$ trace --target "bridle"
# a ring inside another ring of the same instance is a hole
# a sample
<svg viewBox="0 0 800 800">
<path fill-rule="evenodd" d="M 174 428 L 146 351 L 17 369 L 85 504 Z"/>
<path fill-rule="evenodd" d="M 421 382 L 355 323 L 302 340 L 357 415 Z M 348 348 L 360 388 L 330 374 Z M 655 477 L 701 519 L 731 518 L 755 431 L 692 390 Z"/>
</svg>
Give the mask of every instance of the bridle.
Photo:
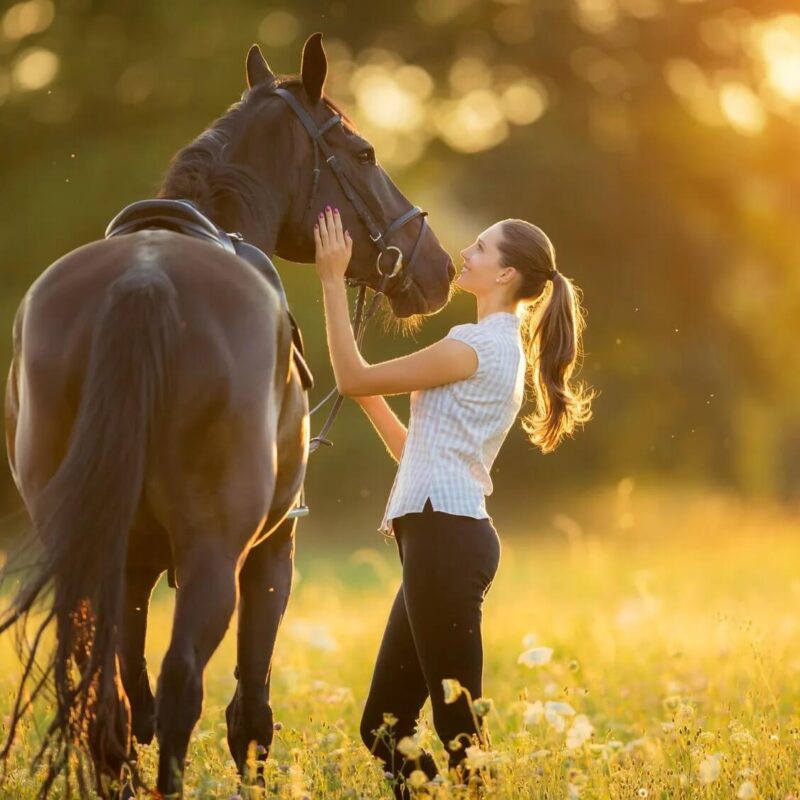
<svg viewBox="0 0 800 800">
<path fill-rule="evenodd" d="M 314 165 L 307 211 L 313 207 L 320 176 L 320 150 L 334 174 L 344 194 L 367 229 L 371 239 L 379 250 L 376 261 L 376 268 L 380 276 L 380 282 L 371 300 L 368 310 L 364 313 L 367 283 L 347 278 L 349 285 L 359 285 L 353 320 L 353 330 L 357 345 L 360 349 L 367 324 L 375 312 L 380 297 L 384 295 L 390 281 L 400 274 L 404 266 L 403 254 L 400 248 L 388 243 L 393 234 L 417 217 L 421 217 L 421 226 L 406 268 L 410 268 L 418 254 L 427 225 L 427 213 L 416 205 L 391 222 L 382 232 L 375 222 L 366 204 L 348 177 L 337 157 L 324 138 L 325 134 L 343 121 L 341 114 L 336 113 L 319 126 L 297 98 L 285 88 L 279 87 L 272 91 L 291 108 L 311 138 L 314 152 Z M 309 413 L 314 414 L 335 395 L 338 395 L 319 434 L 311 439 L 309 449 L 312 453 L 322 444 L 329 446 L 333 443 L 325 438 L 343 402 L 343 397 L 335 387 Z M 383 270 L 381 264 L 382 258 L 391 254 L 396 254 L 394 264 L 389 272 Z"/>
</svg>

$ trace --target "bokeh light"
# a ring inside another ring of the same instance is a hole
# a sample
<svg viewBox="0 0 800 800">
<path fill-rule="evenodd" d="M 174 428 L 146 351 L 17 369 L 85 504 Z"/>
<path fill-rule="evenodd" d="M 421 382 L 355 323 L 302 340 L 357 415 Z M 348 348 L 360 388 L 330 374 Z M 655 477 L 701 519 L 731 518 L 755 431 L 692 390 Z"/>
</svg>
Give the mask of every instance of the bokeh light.
<svg viewBox="0 0 800 800">
<path fill-rule="evenodd" d="M 510 84 L 503 92 L 501 96 L 502 108 L 507 120 L 516 125 L 526 125 L 534 122 L 541 117 L 547 107 L 547 94 L 541 83 L 532 79 Z"/>
<path fill-rule="evenodd" d="M 42 32 L 50 26 L 54 18 L 55 10 L 51 0 L 26 0 L 10 7 L 2 17 L 2 33 L 8 40 L 19 40 L 31 35 Z"/>
<path fill-rule="evenodd" d="M 25 91 L 33 91 L 41 89 L 49 85 L 55 78 L 59 69 L 59 57 L 50 50 L 39 47 L 32 47 L 21 52 L 15 60 L 12 70 L 12 79 L 15 86 L 19 89 Z"/>
<path fill-rule="evenodd" d="M 766 74 L 766 88 L 793 104 L 800 104 L 800 14 L 786 14 L 755 26 L 753 30 L 753 34 Z"/>
<path fill-rule="evenodd" d="M 472 153 L 488 149 L 495 146 L 504 140 L 508 134 L 508 127 L 502 103 L 495 93 L 487 89 L 475 89 L 459 99 L 442 102 L 435 117 L 436 126 L 440 136 L 451 148 L 459 152 Z"/>
<path fill-rule="evenodd" d="M 720 90 L 720 104 L 724 114 L 733 128 L 739 132 L 750 136 L 759 134 L 764 130 L 767 121 L 766 114 L 756 94 L 746 84 L 731 81 L 723 84 Z"/>
<path fill-rule="evenodd" d="M 264 44 L 274 47 L 283 47 L 293 43 L 300 33 L 300 23 L 297 17 L 287 10 L 272 10 L 262 20 L 258 29 L 259 38 Z"/>
</svg>

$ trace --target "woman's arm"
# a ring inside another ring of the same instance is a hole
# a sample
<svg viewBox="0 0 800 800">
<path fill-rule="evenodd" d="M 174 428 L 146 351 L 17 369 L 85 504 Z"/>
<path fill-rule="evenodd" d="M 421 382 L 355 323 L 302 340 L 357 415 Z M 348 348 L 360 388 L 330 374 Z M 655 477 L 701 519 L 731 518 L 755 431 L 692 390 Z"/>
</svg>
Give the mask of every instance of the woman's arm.
<svg viewBox="0 0 800 800">
<path fill-rule="evenodd" d="M 355 399 L 367 415 L 394 460 L 399 463 L 407 437 L 407 429 L 397 417 L 383 396 L 363 396 Z"/>
<path fill-rule="evenodd" d="M 417 352 L 373 365 L 366 363 L 358 351 L 349 321 L 346 291 L 343 283 L 324 282 L 323 289 L 328 344 L 335 378 L 339 392 L 345 396 L 393 395 L 429 388 L 469 378 L 478 368 L 478 358 L 473 347 L 454 339 L 443 339 Z"/>
<path fill-rule="evenodd" d="M 349 318 L 346 290 L 343 279 L 352 253 L 352 239 L 342 229 L 339 215 L 328 209 L 315 227 L 316 256 L 315 264 L 323 289 L 328 347 L 338 390 L 341 394 L 349 396 L 367 396 L 406 393 L 420 389 L 425 389 L 465 379 L 472 375 L 478 367 L 478 358 L 473 348 L 463 342 L 452 339 L 443 339 L 428 347 L 406 356 L 374 365 L 367 364 L 358 351 Z"/>
</svg>

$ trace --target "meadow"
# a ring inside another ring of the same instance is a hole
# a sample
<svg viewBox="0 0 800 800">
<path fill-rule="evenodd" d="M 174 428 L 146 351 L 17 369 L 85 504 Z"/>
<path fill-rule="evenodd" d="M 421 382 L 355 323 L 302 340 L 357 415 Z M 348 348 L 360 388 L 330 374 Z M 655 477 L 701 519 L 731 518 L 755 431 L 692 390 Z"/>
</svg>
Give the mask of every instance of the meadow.
<svg viewBox="0 0 800 800">
<path fill-rule="evenodd" d="M 485 684 L 492 748 L 470 750 L 471 763 L 492 765 L 490 798 L 800 798 L 800 726 L 797 713 L 800 691 L 800 518 L 790 510 L 706 490 L 647 491 L 626 480 L 540 521 L 498 525 L 504 545 L 500 571 L 488 596 L 484 614 Z M 294 591 L 279 638 L 271 683 L 277 735 L 266 767 L 267 791 L 242 792 L 244 797 L 317 798 L 390 798 L 380 769 L 358 739 L 358 723 L 382 629 L 400 576 L 394 545 L 367 531 L 353 547 L 303 539 L 301 522 Z M 193 737 L 186 779 L 186 797 L 231 798 L 237 794 L 237 779 L 225 740 L 224 710 L 233 688 L 235 631 L 233 627 L 207 669 L 204 713 Z M 11 758 L 1 797 L 35 797 L 36 779 L 27 769 L 46 710 L 39 707 Z M 173 595 L 162 579 L 154 595 L 148 649 L 149 667 L 155 676 L 167 642 Z M 8 637 L 2 641 L 0 698 L 5 714 L 19 668 Z M 464 793 L 446 781 L 418 786 L 419 797 L 458 798 Z M 441 764 L 442 753 L 426 710 L 416 744 L 432 746 Z M 141 753 L 145 775 L 154 776 L 154 745 Z"/>
</svg>

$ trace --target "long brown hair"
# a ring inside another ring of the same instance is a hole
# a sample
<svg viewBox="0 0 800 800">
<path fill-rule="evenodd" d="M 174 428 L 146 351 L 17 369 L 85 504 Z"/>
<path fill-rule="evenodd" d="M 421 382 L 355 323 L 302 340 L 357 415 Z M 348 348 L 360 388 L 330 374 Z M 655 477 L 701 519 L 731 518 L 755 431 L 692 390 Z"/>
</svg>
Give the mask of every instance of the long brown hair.
<svg viewBox="0 0 800 800">
<path fill-rule="evenodd" d="M 526 310 L 521 329 L 527 364 L 526 380 L 534 410 L 522 420 L 523 427 L 532 442 L 544 453 L 552 452 L 563 438 L 592 418 L 591 403 L 595 393 L 582 383 L 571 383 L 571 378 L 582 356 L 582 334 L 585 327 L 585 313 L 581 306 L 581 291 L 572 280 L 557 271 L 554 246 L 544 232 L 532 223 L 517 219 L 508 219 L 501 222 L 501 240 L 498 245 L 502 267 L 514 267 L 521 275 L 515 299 L 525 301 Z"/>
</svg>

